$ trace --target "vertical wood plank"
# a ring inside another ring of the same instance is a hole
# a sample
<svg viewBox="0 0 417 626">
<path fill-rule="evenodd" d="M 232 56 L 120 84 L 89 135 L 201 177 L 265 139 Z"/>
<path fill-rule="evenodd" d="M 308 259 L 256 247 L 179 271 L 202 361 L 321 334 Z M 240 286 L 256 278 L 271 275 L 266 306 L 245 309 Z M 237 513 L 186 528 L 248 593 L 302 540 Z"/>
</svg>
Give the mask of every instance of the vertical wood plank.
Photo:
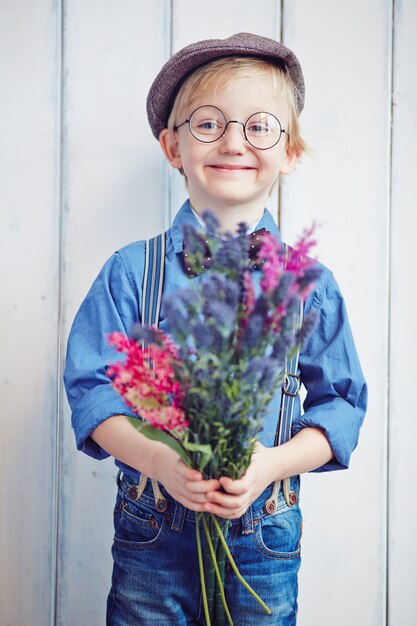
<svg viewBox="0 0 417 626">
<path fill-rule="evenodd" d="M 38 626 L 50 625 L 54 601 L 55 501 L 56 398 L 57 378 L 59 216 L 58 212 L 59 138 L 60 2 L 39 3 L 34 0 L 26 0 L 18 3 L 7 0 L 0 5 L 0 57 L 2 61 L 0 79 L 0 183 L 1 315 L 0 319 L 1 349 L 0 376 L 2 431 L 0 442 L 0 466 L 2 514 L 0 518 L 0 624 L 7 625 L 31 624 Z"/>
<path fill-rule="evenodd" d="M 332 3 L 324 0 L 312 3 L 292 1 L 284 4 L 284 40 L 299 56 L 306 77 L 306 107 L 301 118 L 305 136 L 314 150 L 312 158 L 306 157 L 294 175 L 285 180 L 283 188 L 283 234 L 290 243 L 303 226 L 315 220 L 320 222 L 318 255 L 320 259 L 333 270 L 345 296 L 356 342 L 370 390 L 369 410 L 361 436 L 359 448 L 353 457 L 349 472 L 304 476 L 302 495 L 305 520 L 304 549 L 305 561 L 300 580 L 300 626 L 365 624 L 369 626 L 380 626 L 385 623 L 386 496 L 387 394 L 388 252 L 390 91 L 391 5 L 374 0 L 364 3 L 357 0 Z"/>
<path fill-rule="evenodd" d="M 201 3 L 190 0 L 173 0 L 172 27 L 173 38 L 172 45 L 172 52 L 175 52 L 183 47 L 199 40 L 225 38 L 239 32 L 252 32 L 275 39 L 279 39 L 281 18 L 280 13 L 280 3 L 275 0 L 263 0 L 262 5 L 262 11 L 254 10 L 253 2 L 246 0 L 230 0 L 226 3 L 222 0 L 211 0 L 208 7 L 205 3 Z M 184 180 L 176 170 L 170 170 L 171 201 L 171 220 L 187 196 Z M 277 217 L 278 207 L 278 193 L 275 189 L 269 200 L 268 206 L 273 214 Z"/>
<path fill-rule="evenodd" d="M 64 48 L 65 56 L 64 127 L 65 131 L 64 160 L 64 205 L 65 209 L 63 299 L 65 309 L 64 332 L 66 338 L 75 312 L 102 264 L 117 248 L 134 240 L 146 238 L 164 229 L 165 178 L 162 153 L 149 128 L 146 116 L 146 95 L 153 79 L 168 54 L 167 49 L 170 13 L 168 0 L 146 3 L 129 0 L 122 2 L 95 0 L 87 3 L 76 0 L 66 3 Z M 105 622 L 105 608 L 111 573 L 112 511 L 116 491 L 114 463 L 110 459 L 99 463 L 76 451 L 66 403 L 62 413 L 63 432 L 61 463 L 62 472 L 60 511 L 61 529 L 58 624 L 101 624 Z"/>
<path fill-rule="evenodd" d="M 411 0 L 394 2 L 393 113 L 392 177 L 391 254 L 390 384 L 389 467 L 389 626 L 409 626 L 415 622 L 417 613 L 417 599 L 415 591 L 415 582 L 417 575 L 417 497 L 415 487 L 415 443 L 417 439 L 417 422 L 410 392 L 414 387 L 417 368 L 417 328 L 415 320 L 416 297 L 415 292 L 415 270 L 417 266 L 416 238 L 417 232 L 417 221 L 415 191 L 417 124 L 417 84 L 413 68 L 414 60 L 417 56 L 417 44 L 415 34 L 417 23 L 417 4 Z"/>
</svg>

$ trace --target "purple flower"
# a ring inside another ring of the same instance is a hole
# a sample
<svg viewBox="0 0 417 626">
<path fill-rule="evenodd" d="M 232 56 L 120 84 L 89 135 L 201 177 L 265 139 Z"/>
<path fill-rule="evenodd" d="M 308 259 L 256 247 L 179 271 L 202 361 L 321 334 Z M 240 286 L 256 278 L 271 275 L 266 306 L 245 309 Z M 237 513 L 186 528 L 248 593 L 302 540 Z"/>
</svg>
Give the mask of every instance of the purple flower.
<svg viewBox="0 0 417 626">
<path fill-rule="evenodd" d="M 213 336 L 206 324 L 199 320 L 192 326 L 192 333 L 194 340 L 195 346 L 197 350 L 205 350 L 210 348 L 213 340 Z"/>
<path fill-rule="evenodd" d="M 258 313 L 254 312 L 250 317 L 248 321 L 247 326 L 244 332 L 242 339 L 242 344 L 245 348 L 252 349 L 256 347 L 260 340 L 263 334 L 264 326 L 264 317 Z"/>
<path fill-rule="evenodd" d="M 279 332 L 276 341 L 272 344 L 272 348 L 271 357 L 273 358 L 283 367 L 285 357 L 286 357 L 293 341 L 293 332 L 292 328 L 287 328 Z"/>
<path fill-rule="evenodd" d="M 314 284 L 320 276 L 322 272 L 322 270 L 318 264 L 313 266 L 306 269 L 299 277 L 297 281 L 298 286 L 300 293 L 306 295 L 304 292 L 311 289 L 314 285 Z"/>
<path fill-rule="evenodd" d="M 306 315 L 304 315 L 303 323 L 302 328 L 297 331 L 295 339 L 298 344 L 302 347 L 306 345 L 307 341 L 315 327 L 317 323 L 318 319 L 318 314 L 316 310 L 312 310 Z"/>
<path fill-rule="evenodd" d="M 215 271 L 211 271 L 204 276 L 201 285 L 201 292 L 203 296 L 207 301 L 220 299 L 225 301 L 229 305 L 233 307 L 237 306 L 239 300 L 240 292 L 239 284 L 235 281 L 233 281 Z M 195 300 L 195 294 L 194 296 L 194 302 Z"/>
<path fill-rule="evenodd" d="M 138 341 L 143 341 L 144 345 L 146 346 L 153 343 L 160 344 L 160 337 L 157 329 L 153 327 L 148 327 L 138 323 L 133 326 L 130 332 L 130 338 L 135 339 Z"/>
<path fill-rule="evenodd" d="M 219 330 L 217 326 L 211 324 L 208 329 L 210 333 L 211 339 L 211 346 L 213 353 L 217 355 L 221 355 L 221 351 L 223 350 L 225 343 L 223 333 Z"/>
<path fill-rule="evenodd" d="M 169 297 L 171 302 L 179 301 L 185 310 L 190 311 L 196 310 L 198 300 L 196 296 L 195 290 L 191 288 L 186 288 Z"/>
<path fill-rule="evenodd" d="M 230 237 L 230 236 L 223 240 L 222 240 L 217 251 L 215 259 L 213 261 L 213 268 L 219 270 L 227 268 L 229 275 L 233 272 L 234 278 L 238 277 L 248 265 L 248 260 L 246 252 L 246 241 L 238 237 Z"/>
<path fill-rule="evenodd" d="M 280 363 L 274 358 L 263 356 L 265 357 L 254 357 L 249 360 L 248 368 L 243 376 L 243 379 L 251 383 L 253 387 L 253 392 L 257 392 L 260 390 L 265 393 L 272 393 L 276 379 L 276 378 L 280 371 Z"/>
<path fill-rule="evenodd" d="M 218 326 L 219 330 L 227 334 L 229 334 L 234 325 L 236 318 L 236 313 L 234 309 L 226 303 L 219 300 L 206 300 L 203 304 L 203 313 L 206 318 L 206 323 L 214 322 Z"/>
<path fill-rule="evenodd" d="M 237 228 L 237 236 L 242 238 L 245 237 L 248 229 L 248 226 L 246 222 L 239 222 Z"/>
<path fill-rule="evenodd" d="M 201 216 L 205 224 L 207 231 L 210 235 L 216 235 L 218 231 L 220 225 L 217 219 L 214 214 L 210 211 L 209 210 L 205 210 L 202 214 Z"/>
<path fill-rule="evenodd" d="M 271 297 L 273 303 L 276 307 L 285 302 L 292 287 L 295 281 L 295 276 L 292 274 L 283 274 L 280 278 L 278 284 L 272 292 Z"/>
<path fill-rule="evenodd" d="M 187 313 L 187 309 L 181 299 L 181 297 L 176 298 L 172 296 L 167 299 L 167 310 L 169 310 L 169 314 L 166 321 L 167 325 L 167 330 L 175 336 L 176 333 L 183 334 L 183 330 L 188 326 L 189 322 Z"/>
<path fill-rule="evenodd" d="M 254 314 L 261 315 L 264 319 L 267 315 L 269 310 L 269 303 L 267 297 L 262 292 L 258 297 L 255 302 L 254 309 Z"/>
</svg>

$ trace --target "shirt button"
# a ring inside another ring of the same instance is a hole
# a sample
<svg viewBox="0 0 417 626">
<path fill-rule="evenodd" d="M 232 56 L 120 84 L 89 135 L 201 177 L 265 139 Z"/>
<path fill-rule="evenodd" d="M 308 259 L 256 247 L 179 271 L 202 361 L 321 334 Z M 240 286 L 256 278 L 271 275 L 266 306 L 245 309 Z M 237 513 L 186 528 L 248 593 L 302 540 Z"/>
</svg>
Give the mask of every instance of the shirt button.
<svg viewBox="0 0 417 626">
<path fill-rule="evenodd" d="M 289 501 L 290 505 L 295 505 L 297 502 L 297 496 L 295 492 L 290 492 L 289 495 Z"/>
</svg>

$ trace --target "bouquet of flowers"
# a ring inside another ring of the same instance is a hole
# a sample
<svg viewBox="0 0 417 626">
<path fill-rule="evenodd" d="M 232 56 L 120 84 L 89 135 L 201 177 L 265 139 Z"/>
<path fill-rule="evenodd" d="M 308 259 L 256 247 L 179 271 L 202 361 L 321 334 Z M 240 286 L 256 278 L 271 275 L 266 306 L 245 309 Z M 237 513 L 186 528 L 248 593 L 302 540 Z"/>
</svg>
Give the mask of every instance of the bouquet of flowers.
<svg viewBox="0 0 417 626">
<path fill-rule="evenodd" d="M 169 313 L 167 334 L 157 328 L 139 325 L 133 329 L 131 339 L 120 333 L 110 335 L 110 342 L 126 356 L 124 361 L 110 366 L 108 371 L 116 390 L 143 421 L 130 420 L 145 436 L 161 441 L 175 450 L 187 465 L 201 471 L 205 478 L 228 476 L 234 479 L 240 478 L 249 466 L 254 448 L 261 434 L 265 408 L 284 380 L 284 359 L 301 347 L 316 322 L 312 314 L 305 316 L 301 328 L 294 328 L 299 309 L 320 273 L 318 266 L 308 255 L 313 245 L 313 229 L 304 233 L 296 245 L 287 250 L 270 234 L 265 231 L 254 236 L 247 235 L 247 225 L 239 224 L 237 236 L 219 234 L 216 219 L 208 211 L 204 216 L 207 233 L 188 226 L 183 234 L 187 245 L 185 270 L 193 275 L 203 268 L 210 270 L 184 290 L 171 296 L 166 309 Z M 226 544 L 228 521 L 206 513 L 196 513 L 196 540 L 205 616 L 208 626 L 214 618 L 217 624 L 233 624 L 224 595 L 224 578 L 226 557 L 235 573 L 268 614 L 270 609 L 240 575 Z M 205 540 L 202 548 L 200 533 L 201 523 Z"/>
</svg>

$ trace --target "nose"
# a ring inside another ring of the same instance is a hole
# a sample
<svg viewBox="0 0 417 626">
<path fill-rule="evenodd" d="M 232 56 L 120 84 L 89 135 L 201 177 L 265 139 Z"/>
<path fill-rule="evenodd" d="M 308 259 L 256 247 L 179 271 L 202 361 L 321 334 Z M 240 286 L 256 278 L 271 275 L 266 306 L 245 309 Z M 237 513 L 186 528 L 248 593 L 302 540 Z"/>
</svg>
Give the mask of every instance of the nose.
<svg viewBox="0 0 417 626">
<path fill-rule="evenodd" d="M 220 148 L 220 152 L 232 153 L 237 154 L 244 153 L 246 149 L 246 141 L 244 133 L 244 123 L 234 120 L 228 120 L 224 133 L 220 140 L 221 143 Z"/>
</svg>

